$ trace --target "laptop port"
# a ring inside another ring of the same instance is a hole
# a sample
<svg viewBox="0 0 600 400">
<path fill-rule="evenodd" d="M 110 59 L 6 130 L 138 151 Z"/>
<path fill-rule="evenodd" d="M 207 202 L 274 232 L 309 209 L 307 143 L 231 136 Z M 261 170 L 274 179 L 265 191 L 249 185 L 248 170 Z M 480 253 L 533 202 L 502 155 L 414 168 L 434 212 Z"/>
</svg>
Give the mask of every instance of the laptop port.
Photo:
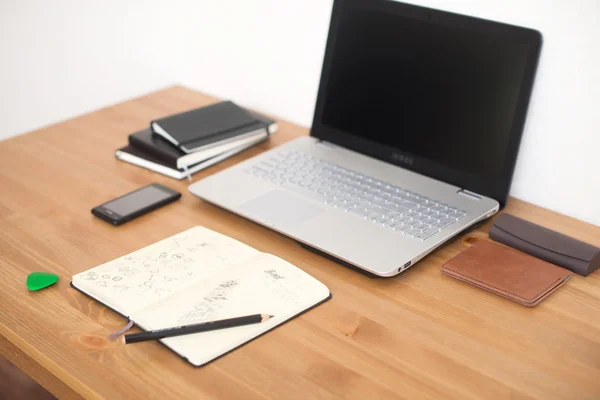
<svg viewBox="0 0 600 400">
<path fill-rule="evenodd" d="M 403 270 L 401 269 L 405 269 L 407 268 L 411 265 L 411 261 L 408 262 L 404 264 L 404 266 L 399 268 L 399 271 Z"/>
</svg>

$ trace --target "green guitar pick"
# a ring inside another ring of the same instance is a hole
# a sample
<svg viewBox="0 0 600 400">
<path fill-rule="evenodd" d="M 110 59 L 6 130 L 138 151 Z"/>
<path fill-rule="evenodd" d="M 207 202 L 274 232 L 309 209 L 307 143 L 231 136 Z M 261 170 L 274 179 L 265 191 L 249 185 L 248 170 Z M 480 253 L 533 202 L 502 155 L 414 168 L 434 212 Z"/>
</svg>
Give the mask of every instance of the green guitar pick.
<svg viewBox="0 0 600 400">
<path fill-rule="evenodd" d="M 59 277 L 55 274 L 43 272 L 33 272 L 28 275 L 27 280 L 27 285 L 28 289 L 32 291 L 36 291 L 50 286 L 58 281 Z"/>
</svg>

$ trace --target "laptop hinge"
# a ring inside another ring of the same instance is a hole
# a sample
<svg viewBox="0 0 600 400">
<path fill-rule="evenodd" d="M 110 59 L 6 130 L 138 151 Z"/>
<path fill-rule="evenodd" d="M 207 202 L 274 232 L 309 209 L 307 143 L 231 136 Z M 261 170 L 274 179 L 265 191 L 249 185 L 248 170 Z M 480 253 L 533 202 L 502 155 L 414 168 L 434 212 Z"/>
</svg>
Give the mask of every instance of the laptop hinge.
<svg viewBox="0 0 600 400">
<path fill-rule="evenodd" d="M 317 139 L 317 144 L 319 144 L 328 148 L 332 149 L 338 147 L 332 143 L 325 141 L 321 139 Z"/>
<path fill-rule="evenodd" d="M 470 198 L 478 200 L 481 200 L 483 196 L 479 195 L 475 193 L 464 189 L 460 189 L 457 193 Z"/>
</svg>

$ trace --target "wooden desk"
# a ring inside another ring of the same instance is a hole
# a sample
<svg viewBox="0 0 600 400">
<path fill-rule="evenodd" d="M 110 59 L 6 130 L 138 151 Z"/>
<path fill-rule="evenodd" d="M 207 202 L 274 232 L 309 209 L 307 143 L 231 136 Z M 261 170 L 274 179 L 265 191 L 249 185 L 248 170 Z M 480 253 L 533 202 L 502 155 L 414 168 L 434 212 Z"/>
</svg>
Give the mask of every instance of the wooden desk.
<svg viewBox="0 0 600 400">
<path fill-rule="evenodd" d="M 145 127 L 150 119 L 210 103 L 214 99 L 178 86 L 4 141 L 0 144 L 0 353 L 60 398 L 127 399 L 271 398 L 296 399 L 341 397 L 362 399 L 407 398 L 476 399 L 481 398 L 600 399 L 600 273 L 575 278 L 537 307 L 529 309 L 441 275 L 440 264 L 465 248 L 462 237 L 438 250 L 407 272 L 390 279 L 372 279 L 304 250 L 292 240 L 190 196 L 186 181 L 176 181 L 114 159 L 113 151 L 127 141 L 127 134 Z M 70 276 L 196 225 L 202 225 L 282 257 L 324 282 L 332 291 L 334 299 L 202 369 L 193 368 L 156 342 L 131 346 L 106 340 L 107 334 L 123 326 L 125 320 L 69 287 Z M 91 207 L 150 182 L 161 182 L 184 193 L 182 200 L 116 229 L 89 214 Z M 512 199 L 506 211 L 600 246 L 600 228 Z M 195 180 L 306 133 L 307 129 L 282 121 L 279 132 L 268 142 L 194 176 Z M 62 278 L 52 287 L 32 294 L 25 287 L 26 276 L 33 271 L 52 271 Z M 490 223 L 467 236 L 485 237 Z"/>
</svg>

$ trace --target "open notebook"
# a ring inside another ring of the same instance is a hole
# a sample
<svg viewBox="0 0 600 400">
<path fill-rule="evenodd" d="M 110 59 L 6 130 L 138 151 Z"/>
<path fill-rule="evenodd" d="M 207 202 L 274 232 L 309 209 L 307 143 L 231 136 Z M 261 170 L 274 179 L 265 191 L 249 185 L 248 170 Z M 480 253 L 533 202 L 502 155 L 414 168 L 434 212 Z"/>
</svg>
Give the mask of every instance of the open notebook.
<svg viewBox="0 0 600 400">
<path fill-rule="evenodd" d="M 260 252 L 231 238 L 202 227 L 195 227 L 117 259 L 73 276 L 72 286 L 135 322 L 142 329 L 151 330 L 254 314 L 271 314 L 275 316 L 264 323 L 162 339 L 162 343 L 194 365 L 201 366 L 257 337 L 305 311 L 332 297 L 325 285 L 291 264 L 275 256 Z"/>
</svg>

